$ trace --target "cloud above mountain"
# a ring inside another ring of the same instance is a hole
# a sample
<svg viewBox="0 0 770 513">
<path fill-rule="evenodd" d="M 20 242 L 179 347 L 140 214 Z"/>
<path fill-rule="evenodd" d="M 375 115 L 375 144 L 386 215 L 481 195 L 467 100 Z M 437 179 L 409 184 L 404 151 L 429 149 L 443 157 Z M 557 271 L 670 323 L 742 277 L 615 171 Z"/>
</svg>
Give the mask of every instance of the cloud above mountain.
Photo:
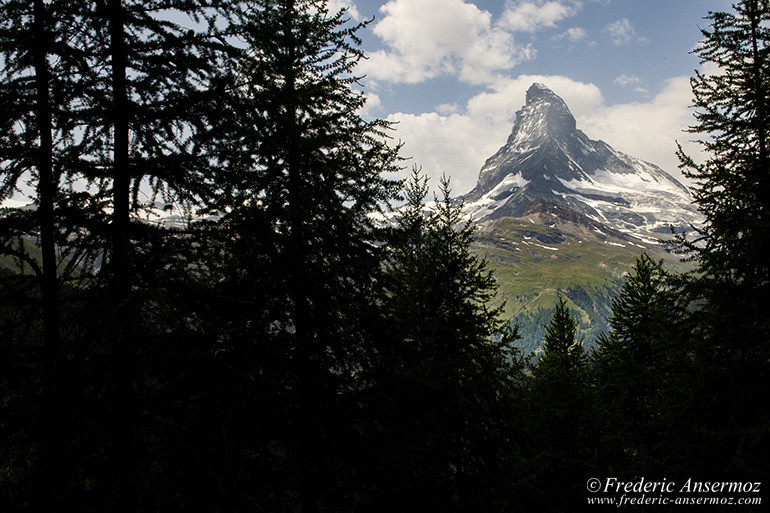
<svg viewBox="0 0 770 513">
<path fill-rule="evenodd" d="M 512 68 L 516 63 L 534 56 L 531 47 L 517 45 L 511 32 L 492 22 L 492 14 L 462 0 L 392 0 L 380 8 L 385 17 L 374 26 L 373 31 L 383 42 L 383 48 L 370 53 L 367 60 L 361 63 L 360 68 L 370 79 L 395 83 L 418 83 L 440 76 L 451 75 L 467 83 L 480 83 L 490 80 L 496 72 Z"/>
<path fill-rule="evenodd" d="M 581 7 L 581 2 L 549 1 L 528 1 L 508 2 L 506 9 L 502 17 L 502 26 L 514 31 L 534 32 L 546 27 L 555 27 L 557 23 L 575 15 Z"/>
<path fill-rule="evenodd" d="M 606 26 L 604 30 L 609 36 L 614 45 L 619 46 L 632 41 L 647 42 L 647 38 L 638 35 L 631 23 L 627 18 L 622 18 Z"/>
<path fill-rule="evenodd" d="M 376 83 L 382 82 L 416 84 L 439 77 L 452 76 L 467 84 L 486 84 L 497 80 L 501 73 L 509 72 L 518 64 L 534 59 L 536 53 L 531 41 L 519 42 L 514 35 L 518 32 L 531 33 L 544 28 L 555 27 L 558 22 L 573 16 L 579 11 L 581 3 L 569 0 L 527 1 L 508 2 L 501 16 L 494 20 L 491 13 L 463 0 L 391 0 L 380 8 L 383 18 L 373 26 L 373 32 L 382 41 L 382 48 L 369 53 L 367 60 L 361 63 L 360 70 Z M 579 29 L 573 29 L 569 36 L 573 38 L 584 36 Z"/>
</svg>

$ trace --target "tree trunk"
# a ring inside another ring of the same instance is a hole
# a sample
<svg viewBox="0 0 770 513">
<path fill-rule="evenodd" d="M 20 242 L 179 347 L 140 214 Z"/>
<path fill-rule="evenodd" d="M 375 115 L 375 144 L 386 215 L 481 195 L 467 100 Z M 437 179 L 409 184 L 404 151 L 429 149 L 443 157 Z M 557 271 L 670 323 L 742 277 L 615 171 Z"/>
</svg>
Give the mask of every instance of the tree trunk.
<svg viewBox="0 0 770 513">
<path fill-rule="evenodd" d="M 319 448 L 320 442 L 319 435 L 317 394 L 315 378 L 316 370 L 312 355 L 315 341 L 309 296 L 310 292 L 309 281 L 311 277 L 308 271 L 308 237 L 304 223 L 306 217 L 301 210 L 306 209 L 301 159 L 301 141 L 298 125 L 296 101 L 296 47 L 294 19 L 295 13 L 295 0 L 286 0 L 283 4 L 283 31 L 286 54 L 284 91 L 287 104 L 288 128 L 288 147 L 294 149 L 287 154 L 288 188 L 289 245 L 293 271 L 290 284 L 290 293 L 294 308 L 295 338 L 295 361 L 297 376 L 298 412 L 299 488 L 301 513 L 318 513 L 320 503 Z"/>
<path fill-rule="evenodd" d="M 113 315 L 109 329 L 113 350 L 114 401 L 112 407 L 113 448 L 114 452 L 113 469 L 116 488 L 116 512 L 136 512 L 136 464 L 134 454 L 135 421 L 133 387 L 133 351 L 132 342 L 134 319 L 131 297 L 130 274 L 129 211 L 130 184 L 129 149 L 129 108 L 126 73 L 126 55 L 124 29 L 124 11 L 120 0 L 110 0 L 109 6 L 110 28 L 110 50 L 112 62 L 113 128 L 114 132 L 113 181 L 113 211 L 111 223 L 111 260 L 108 265 L 111 273 L 110 287 Z"/>
<path fill-rule="evenodd" d="M 42 275 L 41 290 L 43 333 L 43 405 L 41 418 L 43 439 L 42 448 L 42 491 L 40 498 L 46 511 L 58 511 L 64 488 L 62 484 L 66 473 L 63 468 L 63 446 L 61 406 L 61 370 L 60 355 L 61 345 L 59 329 L 59 306 L 55 236 L 54 200 L 58 182 L 53 169 L 52 118 L 49 87 L 50 77 L 47 61 L 47 51 L 50 45 L 46 10 L 42 0 L 34 0 L 34 59 L 36 90 L 36 113 L 40 145 L 37 159 L 38 177 L 38 211 L 40 226 L 40 240 L 42 256 Z"/>
</svg>

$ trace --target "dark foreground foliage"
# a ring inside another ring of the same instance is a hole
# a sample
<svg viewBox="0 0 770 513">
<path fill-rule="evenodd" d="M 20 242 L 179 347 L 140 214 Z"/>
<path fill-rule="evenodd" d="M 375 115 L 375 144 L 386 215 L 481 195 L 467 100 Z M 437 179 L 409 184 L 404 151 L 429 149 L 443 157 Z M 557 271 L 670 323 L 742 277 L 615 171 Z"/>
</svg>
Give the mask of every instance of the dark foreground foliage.
<svg viewBox="0 0 770 513">
<path fill-rule="evenodd" d="M 399 148 L 388 145 L 388 123 L 358 116 L 365 99 L 357 90 L 358 29 L 344 13 L 329 12 L 323 0 L 257 0 L 245 2 L 4 0 L 0 6 L 0 100 L 7 114 L 0 119 L 0 198 L 28 184 L 34 188 L 31 208 L 3 210 L 0 221 L 0 510 L 61 512 L 275 511 L 577 511 L 587 502 L 587 478 L 768 482 L 770 354 L 768 247 L 770 195 L 766 134 L 770 93 L 767 1 L 744 0 L 733 13 L 714 13 L 697 54 L 727 71 L 693 78 L 698 125 L 710 160 L 700 165 L 681 155 L 683 165 L 699 185 L 695 198 L 707 218 L 696 239 L 678 241 L 700 266 L 692 275 L 668 275 L 660 264 L 642 255 L 614 301 L 608 331 L 588 354 L 563 299 L 543 323 L 543 355 L 529 360 L 513 348 L 519 333 L 500 318 L 491 272 L 470 250 L 473 231 L 443 180 L 436 201 L 426 208 L 427 183 L 416 168 L 405 185 L 390 179 L 400 168 Z M 394 214 L 388 207 L 402 194 L 406 204 Z"/>
</svg>

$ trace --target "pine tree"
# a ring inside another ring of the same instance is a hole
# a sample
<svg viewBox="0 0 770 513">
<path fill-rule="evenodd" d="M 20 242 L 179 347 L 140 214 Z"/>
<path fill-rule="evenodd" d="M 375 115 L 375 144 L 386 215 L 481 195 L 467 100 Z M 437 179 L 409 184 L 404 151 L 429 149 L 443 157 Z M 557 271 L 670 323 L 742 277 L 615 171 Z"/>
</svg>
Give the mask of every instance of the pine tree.
<svg viewBox="0 0 770 513">
<path fill-rule="evenodd" d="M 770 66 L 768 51 L 770 6 L 766 0 L 743 0 L 735 4 L 733 12 L 709 13 L 710 27 L 702 30 L 703 39 L 694 52 L 705 63 L 715 65 L 716 71 L 710 74 L 698 72 L 692 80 L 696 123 L 690 131 L 701 136 L 700 143 L 706 154 L 706 161 L 700 165 L 679 150 L 681 167 L 695 183 L 694 200 L 706 217 L 704 225 L 696 230 L 696 237 L 688 242 L 679 237 L 684 248 L 694 254 L 700 271 L 686 281 L 680 296 L 689 302 L 689 336 L 686 344 L 688 357 L 683 363 L 684 371 L 679 375 L 677 399 L 679 415 L 669 421 L 688 433 L 680 438 L 683 456 L 710 472 L 744 472 L 753 476 L 767 468 L 756 456 L 760 448 L 766 448 L 770 406 L 769 391 L 770 326 L 766 312 L 770 290 L 770 266 L 766 257 L 770 242 L 770 175 L 768 171 L 767 139 Z M 712 446 L 707 454 L 697 447 Z"/>
<path fill-rule="evenodd" d="M 609 455 L 617 465 L 622 462 L 629 475 L 639 475 L 663 470 L 661 465 L 665 454 L 660 454 L 661 434 L 667 429 L 660 423 L 668 406 L 667 389 L 673 367 L 685 363 L 674 361 L 678 352 L 676 331 L 678 312 L 672 289 L 661 262 L 655 262 L 646 253 L 639 257 L 633 270 L 626 280 L 618 296 L 613 300 L 609 334 L 602 334 L 597 341 L 597 347 L 592 355 L 592 370 L 598 400 L 608 417 L 601 421 L 606 433 L 603 443 L 616 453 Z"/>
<path fill-rule="evenodd" d="M 550 322 L 546 327 L 541 356 L 533 368 L 528 401 L 528 423 L 524 432 L 530 449 L 527 454 L 527 464 L 532 475 L 529 489 L 524 493 L 528 496 L 534 496 L 533 503 L 540 502 L 540 508 L 547 511 L 560 511 L 575 504 L 582 499 L 583 487 L 576 485 L 589 475 L 593 464 L 592 449 L 594 441 L 593 420 L 588 384 L 587 359 L 581 340 L 576 339 L 577 321 L 572 316 L 564 298 L 560 296 Z M 563 487 L 558 494 L 550 494 L 554 482 L 563 483 Z"/>
<path fill-rule="evenodd" d="M 503 332 L 495 281 L 485 262 L 471 251 L 475 226 L 462 217 L 462 206 L 451 199 L 448 180 L 442 180 L 437 201 L 426 205 L 427 181 L 415 167 L 403 193 L 408 203 L 399 209 L 388 247 L 387 269 L 383 302 L 387 335 L 378 351 L 380 371 L 372 393 L 375 398 L 371 415 L 376 419 L 371 446 L 377 449 L 373 457 L 381 471 L 384 486 L 375 487 L 372 499 L 383 510 L 416 508 L 461 511 L 502 507 L 511 483 L 505 478 L 512 442 L 507 408 L 512 407 L 513 385 L 522 368 L 511 345 L 517 333 Z"/>
<path fill-rule="evenodd" d="M 398 169 L 398 149 L 388 147 L 385 132 L 389 125 L 382 120 L 364 121 L 358 113 L 366 98 L 356 89 L 355 65 L 362 56 L 356 33 L 363 25 L 351 24 L 345 11 L 330 13 L 325 1 L 262 0 L 242 3 L 234 12 L 229 31 L 242 50 L 232 55 L 232 73 L 220 82 L 228 101 L 210 143 L 224 169 L 219 202 L 213 206 L 224 214 L 211 230 L 224 257 L 220 265 L 212 263 L 213 276 L 219 276 L 216 293 L 233 292 L 219 311 L 225 357 L 256 362 L 254 369 L 239 365 L 239 393 L 254 406 L 249 412 L 234 404 L 240 422 L 232 427 L 243 448 L 243 461 L 252 474 L 240 476 L 267 491 L 251 499 L 245 491 L 238 499 L 269 509 L 296 507 L 310 512 L 344 503 L 339 489 L 344 472 L 342 462 L 349 456 L 356 402 L 351 399 L 360 390 L 362 369 L 372 352 L 368 323 L 376 314 L 372 300 L 380 271 L 381 234 L 372 218 L 397 191 L 387 174 Z"/>
<path fill-rule="evenodd" d="M 39 476 L 32 478 L 31 494 L 38 508 L 54 511 L 61 509 L 67 481 L 65 440 L 66 436 L 62 427 L 65 405 L 63 370 L 66 354 L 60 333 L 61 317 L 59 265 L 62 261 L 57 246 L 66 240 L 61 226 L 63 217 L 55 210 L 63 195 L 60 176 L 70 171 L 66 153 L 76 151 L 72 124 L 67 121 L 74 95 L 66 86 L 78 73 L 73 65 L 72 28 L 72 9 L 66 2 L 5 2 L 0 11 L 0 101 L 4 106 L 3 134 L 0 138 L 0 175 L 2 179 L 0 199 L 5 199 L 17 192 L 25 179 L 34 184 L 32 209 L 3 211 L 0 253 L 10 254 L 32 270 L 38 282 L 33 290 L 39 291 L 39 324 L 36 319 L 29 324 L 36 328 L 40 323 L 41 352 L 34 362 L 42 393 L 39 415 L 34 414 L 37 398 L 25 398 L 33 407 L 31 416 L 38 420 L 32 439 L 37 442 Z M 32 257 L 28 249 L 33 243 L 40 247 L 39 259 Z M 14 337 L 9 333 L 3 337 L 10 345 Z"/>
</svg>

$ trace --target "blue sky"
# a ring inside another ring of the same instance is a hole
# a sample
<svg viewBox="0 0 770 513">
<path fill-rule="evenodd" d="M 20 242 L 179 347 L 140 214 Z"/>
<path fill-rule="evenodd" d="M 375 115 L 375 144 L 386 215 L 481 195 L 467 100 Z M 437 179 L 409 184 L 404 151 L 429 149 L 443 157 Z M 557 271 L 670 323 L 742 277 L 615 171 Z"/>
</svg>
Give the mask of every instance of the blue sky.
<svg viewBox="0 0 770 513">
<path fill-rule="evenodd" d="M 528 87 L 535 81 L 545 83 L 566 100 L 577 120 L 578 126 L 592 139 L 602 139 L 620 150 L 653 162 L 679 178 L 674 141 L 680 140 L 691 153 L 698 150 L 683 129 L 691 122 L 689 78 L 700 64 L 690 52 L 700 38 L 699 27 L 708 26 L 703 17 L 710 11 L 730 10 L 730 1 L 718 0 L 330 0 L 331 7 L 348 6 L 354 19 L 376 18 L 363 34 L 363 47 L 369 57 L 358 70 L 367 75 L 362 84 L 369 99 L 365 114 L 397 121 L 394 137 L 405 142 L 403 153 L 434 178 L 445 172 L 452 177 L 456 194 L 472 189 L 483 161 L 505 142 Z"/>
</svg>

